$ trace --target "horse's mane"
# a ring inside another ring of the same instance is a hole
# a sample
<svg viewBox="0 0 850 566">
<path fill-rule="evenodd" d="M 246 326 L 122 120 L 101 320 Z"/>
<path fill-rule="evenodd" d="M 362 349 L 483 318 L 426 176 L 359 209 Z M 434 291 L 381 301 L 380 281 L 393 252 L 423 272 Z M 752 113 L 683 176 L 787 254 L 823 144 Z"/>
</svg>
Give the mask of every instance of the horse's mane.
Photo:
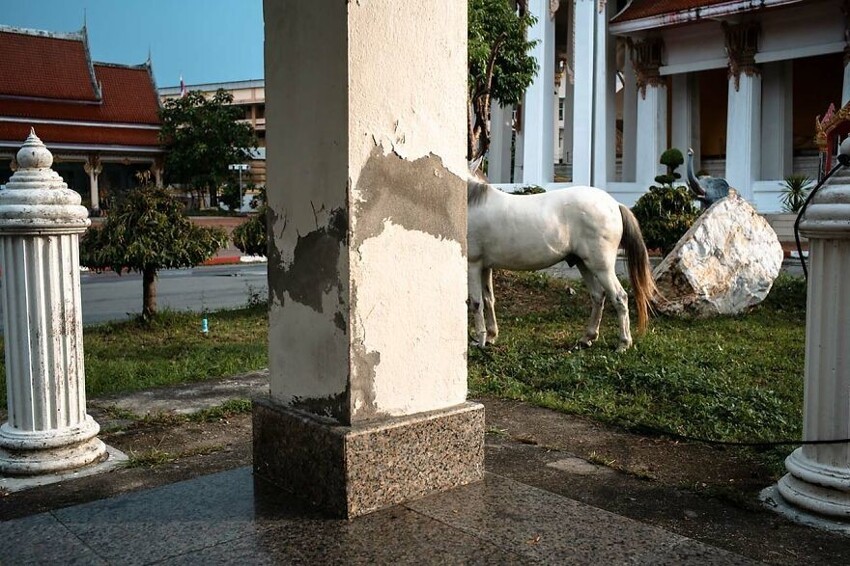
<svg viewBox="0 0 850 566">
<path fill-rule="evenodd" d="M 490 186 L 485 176 L 479 172 L 475 172 L 469 174 L 468 181 L 468 198 L 467 200 L 468 206 L 474 206 L 485 203 L 490 190 Z"/>
</svg>

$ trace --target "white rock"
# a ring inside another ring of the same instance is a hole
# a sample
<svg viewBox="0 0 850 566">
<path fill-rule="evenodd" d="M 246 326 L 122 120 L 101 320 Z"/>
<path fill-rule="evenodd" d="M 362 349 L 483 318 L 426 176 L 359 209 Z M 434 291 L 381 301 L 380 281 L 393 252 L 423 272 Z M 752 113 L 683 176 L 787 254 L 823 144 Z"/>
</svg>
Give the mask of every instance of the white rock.
<svg viewBox="0 0 850 566">
<path fill-rule="evenodd" d="M 783 251 L 777 236 L 767 221 L 736 193 L 730 192 L 729 196 L 718 201 L 702 214 L 691 229 L 682 237 L 673 250 L 655 269 L 653 274 L 662 298 L 655 307 L 665 314 L 679 314 L 699 317 L 740 313 L 761 302 L 767 295 L 780 271 L 783 259 Z"/>
</svg>

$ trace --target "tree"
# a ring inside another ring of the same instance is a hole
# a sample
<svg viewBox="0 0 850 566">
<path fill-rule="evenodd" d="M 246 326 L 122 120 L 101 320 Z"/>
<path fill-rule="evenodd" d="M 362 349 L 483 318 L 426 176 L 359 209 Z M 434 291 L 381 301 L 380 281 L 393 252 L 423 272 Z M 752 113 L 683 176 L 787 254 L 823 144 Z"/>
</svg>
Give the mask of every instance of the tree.
<svg viewBox="0 0 850 566">
<path fill-rule="evenodd" d="M 158 271 L 162 269 L 192 267 L 208 259 L 227 242 L 227 235 L 220 228 L 207 228 L 194 225 L 185 214 L 182 204 L 169 194 L 165 189 L 156 187 L 150 183 L 149 175 L 141 175 L 143 186 L 131 192 L 110 213 L 102 226 L 89 228 L 80 241 L 80 264 L 96 270 L 111 269 L 120 275 L 125 270 L 141 272 L 143 277 L 143 305 L 142 318 L 148 320 L 156 314 L 156 281 Z"/>
<path fill-rule="evenodd" d="M 520 0 L 515 3 L 510 0 L 469 0 L 468 11 L 468 159 L 472 161 L 485 154 L 490 146 L 490 116 L 491 100 L 495 98 L 505 105 L 517 104 L 538 71 L 537 61 L 527 53 L 537 42 L 527 40 L 527 29 L 537 20 L 528 11 L 527 0 Z"/>
<path fill-rule="evenodd" d="M 218 188 L 230 175 L 228 164 L 243 163 L 250 159 L 250 151 L 256 147 L 256 138 L 249 124 L 237 121 L 244 118 L 243 110 L 232 105 L 233 95 L 219 88 L 210 98 L 198 91 L 190 91 L 184 97 L 166 100 L 160 112 L 162 124 L 160 138 L 166 149 L 165 168 L 166 180 L 170 183 L 186 184 L 195 189 L 209 194 L 211 206 L 218 206 Z"/>
</svg>

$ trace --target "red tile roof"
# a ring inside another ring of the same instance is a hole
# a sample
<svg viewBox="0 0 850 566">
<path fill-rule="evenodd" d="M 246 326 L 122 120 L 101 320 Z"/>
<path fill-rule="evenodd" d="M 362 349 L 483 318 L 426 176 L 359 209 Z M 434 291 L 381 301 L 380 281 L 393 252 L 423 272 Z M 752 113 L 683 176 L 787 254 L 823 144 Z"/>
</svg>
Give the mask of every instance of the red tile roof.
<svg viewBox="0 0 850 566">
<path fill-rule="evenodd" d="M 129 66 L 90 62 L 85 34 L 57 34 L 0 27 L 0 140 L 24 142 L 31 124 L 46 144 L 55 143 L 109 145 L 158 146 L 159 102 L 149 65 Z M 98 124 L 152 125 L 155 129 L 102 126 Z M 92 75 L 99 86 L 99 93 L 92 85 Z"/>
<path fill-rule="evenodd" d="M 0 35 L 0 95 L 22 96 L 85 101 L 97 101 L 98 97 L 95 90 L 85 37 L 82 33 L 74 34 L 51 35 L 12 28 L 2 28 Z"/>
<path fill-rule="evenodd" d="M 49 124 L 34 124 L 18 122 L 6 122 L 0 121 L 0 140 L 19 141 L 20 145 L 27 137 L 32 125 L 35 129 L 36 133 L 49 149 L 52 144 L 68 144 L 114 146 L 129 146 L 159 148 L 158 130 L 123 128 L 118 127 L 76 126 Z"/>
<path fill-rule="evenodd" d="M 102 86 L 103 98 L 101 103 L 89 104 L 20 98 L 0 101 L 0 116 L 7 116 L 48 119 L 153 124 L 160 124 L 158 115 L 159 101 L 151 79 L 150 72 L 146 66 L 134 67 L 126 67 L 94 63 L 97 78 Z"/>
<path fill-rule="evenodd" d="M 633 0 L 610 21 L 614 24 L 671 14 L 726 4 L 737 4 L 732 0 Z M 759 9 L 765 7 L 762 2 L 750 2 L 746 9 L 737 8 L 738 11 Z"/>
</svg>

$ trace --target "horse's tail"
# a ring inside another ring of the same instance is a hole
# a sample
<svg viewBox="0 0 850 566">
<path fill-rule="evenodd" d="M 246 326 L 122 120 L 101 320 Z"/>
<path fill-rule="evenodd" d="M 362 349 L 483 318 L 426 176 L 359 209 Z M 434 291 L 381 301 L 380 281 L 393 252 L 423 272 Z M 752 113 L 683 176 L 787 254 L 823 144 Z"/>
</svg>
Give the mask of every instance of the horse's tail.
<svg viewBox="0 0 850 566">
<path fill-rule="evenodd" d="M 644 332 L 647 326 L 649 313 L 652 308 L 652 302 L 657 293 L 657 289 L 652 274 L 647 251 L 638 222 L 631 209 L 619 204 L 623 226 L 623 233 L 621 244 L 625 251 L 628 264 L 629 275 L 632 283 L 638 316 L 638 332 Z"/>
</svg>

